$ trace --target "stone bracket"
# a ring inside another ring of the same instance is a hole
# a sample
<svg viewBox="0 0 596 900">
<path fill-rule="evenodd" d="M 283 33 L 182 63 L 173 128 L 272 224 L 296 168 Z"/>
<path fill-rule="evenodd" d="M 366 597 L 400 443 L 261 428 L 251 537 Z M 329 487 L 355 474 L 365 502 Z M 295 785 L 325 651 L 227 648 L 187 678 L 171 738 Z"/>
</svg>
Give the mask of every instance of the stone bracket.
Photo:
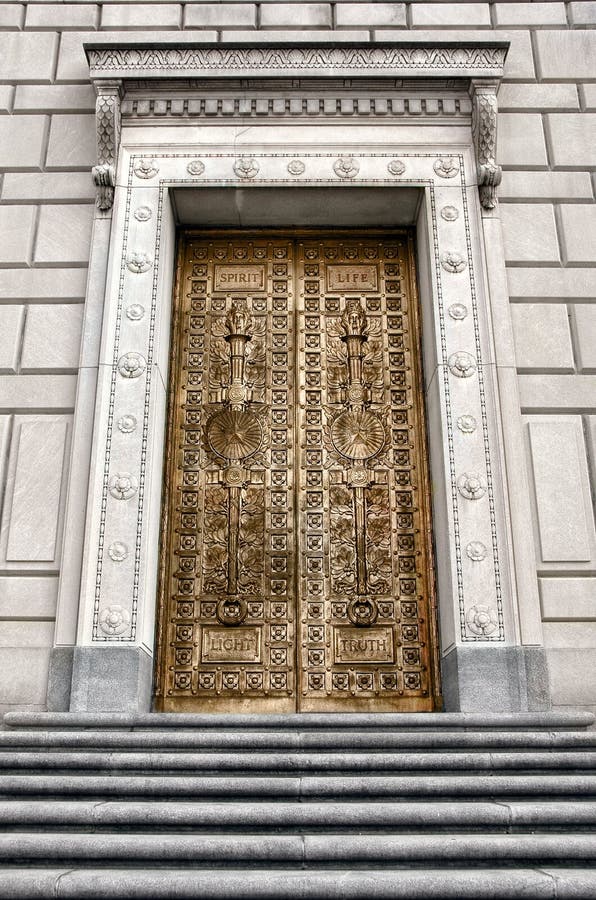
<svg viewBox="0 0 596 900">
<path fill-rule="evenodd" d="M 121 99 L 123 92 L 122 80 L 100 80 L 95 82 L 96 98 L 96 109 L 97 164 L 92 169 L 93 180 L 96 187 L 96 204 L 98 209 L 104 211 L 111 209 L 113 202 L 116 177 L 116 167 L 120 143 L 121 121 Z"/>
<path fill-rule="evenodd" d="M 483 209 L 492 210 L 497 204 L 497 188 L 502 178 L 502 169 L 496 162 L 497 120 L 498 105 L 497 101 L 498 79 L 472 79 L 469 90 L 472 103 L 472 132 L 476 161 L 480 201 Z"/>
</svg>

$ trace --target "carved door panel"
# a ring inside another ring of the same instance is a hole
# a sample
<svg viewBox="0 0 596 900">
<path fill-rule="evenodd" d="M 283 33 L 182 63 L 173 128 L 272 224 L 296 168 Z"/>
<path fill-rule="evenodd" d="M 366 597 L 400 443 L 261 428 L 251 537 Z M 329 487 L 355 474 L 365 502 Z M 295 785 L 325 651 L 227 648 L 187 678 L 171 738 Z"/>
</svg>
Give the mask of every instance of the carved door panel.
<svg viewBox="0 0 596 900">
<path fill-rule="evenodd" d="M 423 411 L 419 377 L 417 308 L 408 235 L 276 236 L 222 233 L 182 240 L 178 278 L 172 358 L 162 561 L 158 706 L 168 711 L 431 710 L 436 704 L 431 552 Z"/>
</svg>

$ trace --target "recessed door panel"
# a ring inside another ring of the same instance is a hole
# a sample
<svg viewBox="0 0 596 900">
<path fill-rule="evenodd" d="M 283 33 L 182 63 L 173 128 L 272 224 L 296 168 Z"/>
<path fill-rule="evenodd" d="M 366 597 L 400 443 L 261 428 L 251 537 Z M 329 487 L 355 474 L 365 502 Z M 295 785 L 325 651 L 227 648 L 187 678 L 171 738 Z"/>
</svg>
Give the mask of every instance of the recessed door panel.
<svg viewBox="0 0 596 900">
<path fill-rule="evenodd" d="M 412 250 L 406 234 L 375 236 L 223 234 L 185 237 L 181 243 L 172 356 L 168 448 L 164 497 L 159 661 L 157 683 L 158 706 L 166 711 L 429 710 L 435 706 L 432 570 L 422 393 L 419 378 L 417 306 L 413 281 Z"/>
</svg>

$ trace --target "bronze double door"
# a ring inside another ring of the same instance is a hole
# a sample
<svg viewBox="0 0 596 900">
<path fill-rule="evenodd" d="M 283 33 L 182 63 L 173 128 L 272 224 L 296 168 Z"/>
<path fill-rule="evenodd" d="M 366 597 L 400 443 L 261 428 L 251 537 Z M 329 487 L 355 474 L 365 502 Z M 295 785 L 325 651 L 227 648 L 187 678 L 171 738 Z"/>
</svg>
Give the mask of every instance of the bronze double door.
<svg viewBox="0 0 596 900">
<path fill-rule="evenodd" d="M 435 628 L 428 480 L 419 350 L 419 323 L 411 236 L 407 233 L 221 232 L 180 235 L 169 397 L 169 423 L 164 499 L 156 705 L 166 711 L 268 712 L 309 711 L 422 711 L 437 708 Z"/>
</svg>

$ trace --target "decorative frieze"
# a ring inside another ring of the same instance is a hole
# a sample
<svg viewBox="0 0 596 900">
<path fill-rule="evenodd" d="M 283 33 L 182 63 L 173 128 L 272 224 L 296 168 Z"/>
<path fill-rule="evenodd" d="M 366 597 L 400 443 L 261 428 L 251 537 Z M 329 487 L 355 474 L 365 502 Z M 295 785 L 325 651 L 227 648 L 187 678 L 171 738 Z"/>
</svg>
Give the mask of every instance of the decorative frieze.
<svg viewBox="0 0 596 900">
<path fill-rule="evenodd" d="M 188 46 L 160 41 L 158 47 L 132 46 L 122 47 L 102 45 L 100 41 L 87 44 L 86 49 L 92 78 L 117 76 L 122 77 L 200 77 L 207 74 L 246 77 L 267 75 L 276 76 L 331 75 L 335 77 L 370 74 L 397 76 L 414 74 L 469 77 L 501 77 L 509 42 L 490 40 L 475 40 L 473 44 L 443 45 L 438 41 L 416 40 L 409 36 L 402 44 L 382 44 L 351 46 L 285 46 L 257 47 L 249 44 L 239 47 L 226 47 L 215 45 Z"/>
</svg>

